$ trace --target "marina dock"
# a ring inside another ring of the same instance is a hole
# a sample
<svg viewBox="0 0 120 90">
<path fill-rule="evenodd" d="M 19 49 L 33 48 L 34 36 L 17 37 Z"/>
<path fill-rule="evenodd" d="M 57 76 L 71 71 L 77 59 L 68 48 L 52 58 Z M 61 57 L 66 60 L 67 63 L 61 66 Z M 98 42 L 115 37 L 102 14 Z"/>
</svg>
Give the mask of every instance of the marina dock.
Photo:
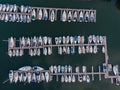
<svg viewBox="0 0 120 90">
<path fill-rule="evenodd" d="M 43 20 L 45 21 L 50 20 L 48 21 L 53 22 L 59 19 L 57 18 L 60 17 L 60 19 L 59 20 L 63 22 L 88 22 L 95 23 L 96 21 L 96 10 L 92 9 L 82 9 L 66 8 L 55 8 L 43 7 L 39 7 L 23 6 L 25 5 L 17 6 L 15 3 L 14 5 L 8 4 L 0 4 L 0 19 L 1 21 L 10 22 L 17 22 L 30 23 L 32 21 L 39 20 Z M 57 17 L 58 13 L 56 12 L 60 12 L 62 13 L 58 16 Z"/>
</svg>

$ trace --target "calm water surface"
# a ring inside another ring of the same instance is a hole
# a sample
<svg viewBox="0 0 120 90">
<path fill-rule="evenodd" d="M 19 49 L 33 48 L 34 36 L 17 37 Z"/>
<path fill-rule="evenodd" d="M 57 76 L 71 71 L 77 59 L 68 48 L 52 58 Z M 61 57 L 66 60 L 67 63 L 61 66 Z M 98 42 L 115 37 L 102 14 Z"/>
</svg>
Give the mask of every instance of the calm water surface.
<svg viewBox="0 0 120 90">
<path fill-rule="evenodd" d="M 19 5 L 23 4 L 24 5 L 38 6 L 51 7 L 58 7 L 79 8 L 89 8 L 89 9 L 93 8 L 97 10 L 97 22 L 95 23 L 63 23 L 59 21 L 59 20 L 53 23 L 52 23 L 48 21 L 36 21 L 28 24 L 20 23 L 6 23 L 0 22 L 0 42 L 1 40 L 0 47 L 0 86 L 1 90 L 24 90 L 34 90 L 32 89 L 39 90 L 74 90 L 104 90 L 119 90 L 120 88 L 110 83 L 110 80 L 105 80 L 103 77 L 102 81 L 98 81 L 98 77 L 96 77 L 95 81 L 91 82 L 90 84 L 84 83 L 77 83 L 79 82 L 69 84 L 57 82 L 55 80 L 49 83 L 47 83 L 33 84 L 35 83 L 23 85 L 25 84 L 21 83 L 23 84 L 8 84 L 10 83 L 2 84 L 2 82 L 8 77 L 8 73 L 9 69 L 17 69 L 23 66 L 28 65 L 35 66 L 33 65 L 38 65 L 46 69 L 51 65 L 56 65 L 60 64 L 61 65 L 65 65 L 65 64 L 73 66 L 77 65 L 81 66 L 83 65 L 87 65 L 88 70 L 90 70 L 92 64 L 95 68 L 98 65 L 102 65 L 103 61 L 104 63 L 104 58 L 102 53 L 99 53 L 95 55 L 91 54 L 84 55 L 80 55 L 76 54 L 71 56 L 72 55 L 61 56 L 57 54 L 57 49 L 53 49 L 53 53 L 51 56 L 31 57 L 27 55 L 27 54 L 22 57 L 17 57 L 10 58 L 7 54 L 7 44 L 6 42 L 2 42 L 3 39 L 6 39 L 11 36 L 19 37 L 22 36 L 32 36 L 37 35 L 35 36 L 44 35 L 51 36 L 51 37 L 67 35 L 82 35 L 87 36 L 91 34 L 100 35 L 106 35 L 107 37 L 108 50 L 109 58 L 109 62 L 113 64 L 119 64 L 120 66 L 120 47 L 119 49 L 120 43 L 119 37 L 120 35 L 120 10 L 117 9 L 115 5 L 114 0 L 112 0 L 112 2 L 101 1 L 91 2 L 81 2 L 78 0 L 1 0 L 1 3 L 9 3 L 13 4 L 15 3 Z M 97 70 L 97 68 L 94 69 Z"/>
</svg>

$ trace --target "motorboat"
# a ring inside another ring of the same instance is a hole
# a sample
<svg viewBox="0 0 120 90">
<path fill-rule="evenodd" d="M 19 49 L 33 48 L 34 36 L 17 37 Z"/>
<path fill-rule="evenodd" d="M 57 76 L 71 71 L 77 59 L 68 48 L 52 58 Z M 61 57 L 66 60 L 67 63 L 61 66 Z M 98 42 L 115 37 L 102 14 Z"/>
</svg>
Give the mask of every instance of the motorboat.
<svg viewBox="0 0 120 90">
<path fill-rule="evenodd" d="M 71 54 L 73 55 L 75 52 L 75 47 L 71 47 Z"/>
<path fill-rule="evenodd" d="M 93 37 L 93 43 L 96 43 L 96 36 L 95 35 L 91 36 Z"/>
<path fill-rule="evenodd" d="M 53 10 L 51 10 L 50 15 L 50 21 L 53 22 L 55 21 L 55 11 Z"/>
<path fill-rule="evenodd" d="M 62 22 L 65 22 L 67 19 L 67 15 L 65 10 L 60 12 L 62 12 L 61 18 Z"/>
<path fill-rule="evenodd" d="M 61 46 L 57 48 L 60 49 L 58 51 L 61 56 L 63 51 Z"/>
<path fill-rule="evenodd" d="M 90 51 L 88 52 L 93 53 L 93 51 L 94 53 L 93 48 L 91 45 L 89 49 Z"/>
<path fill-rule="evenodd" d="M 68 78 L 66 74 L 65 76 L 65 82 L 67 83 L 68 82 Z"/>
<path fill-rule="evenodd" d="M 94 22 L 95 16 L 94 15 L 94 11 L 91 11 L 90 14 L 90 22 Z"/>
<path fill-rule="evenodd" d="M 23 13 L 24 11 L 24 6 L 22 4 L 20 7 L 20 12 Z"/>
<path fill-rule="evenodd" d="M 63 46 L 63 51 L 62 49 L 64 55 L 65 54 L 66 54 L 67 51 L 65 46 Z"/>
<path fill-rule="evenodd" d="M 12 50 L 9 50 L 8 53 L 9 57 L 10 57 L 14 56 L 11 54 L 13 54 Z"/>
<path fill-rule="evenodd" d="M 78 14 L 77 11 L 74 11 L 73 16 L 73 22 L 76 22 L 77 20 L 78 15 L 76 14 Z"/>
<path fill-rule="evenodd" d="M 86 75 L 83 75 L 83 81 L 86 81 Z"/>
<path fill-rule="evenodd" d="M 83 81 L 82 75 L 79 75 L 78 77 L 78 81 L 81 82 Z"/>
<path fill-rule="evenodd" d="M 42 80 L 40 80 L 41 78 L 40 72 L 35 72 L 37 84 L 38 83 Z"/>
<path fill-rule="evenodd" d="M 59 37 L 58 39 L 58 43 L 61 44 L 62 40 L 62 37 Z"/>
<path fill-rule="evenodd" d="M 49 81 L 50 76 L 48 72 L 45 72 L 45 76 L 46 82 L 50 82 Z"/>
<path fill-rule="evenodd" d="M 85 11 L 84 17 L 84 21 L 87 22 L 89 22 L 89 11 Z"/>
<path fill-rule="evenodd" d="M 41 73 L 41 80 L 44 81 L 45 81 L 45 78 L 44 73 Z"/>
<path fill-rule="evenodd" d="M 88 74 L 86 77 L 87 84 L 88 83 L 90 83 L 90 78 Z"/>
<path fill-rule="evenodd" d="M 34 71 L 32 74 L 32 79 L 31 77 L 32 81 L 32 82 L 36 82 L 36 76 Z"/>
<path fill-rule="evenodd" d="M 66 42 L 66 37 L 64 35 L 62 39 L 63 40 L 63 44 L 67 43 Z"/>
<path fill-rule="evenodd" d="M 57 73 L 57 67 L 56 64 L 53 68 L 54 73 Z"/>
<path fill-rule="evenodd" d="M 73 44 L 74 40 L 74 39 L 71 35 L 70 37 L 70 43 Z"/>
<path fill-rule="evenodd" d="M 71 22 L 72 20 L 72 12 L 70 11 L 68 11 L 68 15 L 67 18 L 68 22 Z"/>
<path fill-rule="evenodd" d="M 38 12 L 38 19 L 41 20 L 42 20 L 43 16 L 42 9 L 39 9 Z"/>
<path fill-rule="evenodd" d="M 66 38 L 66 42 L 68 45 L 70 41 L 70 37 L 68 35 Z"/>
<path fill-rule="evenodd" d="M 35 9 L 32 9 L 32 14 L 31 19 L 34 21 L 36 18 L 36 13 Z"/>
<path fill-rule="evenodd" d="M 22 82 L 23 78 L 22 72 L 18 72 L 18 78 L 19 82 Z"/>
<path fill-rule="evenodd" d="M 79 67 L 78 65 L 75 69 L 76 73 L 79 73 Z"/>
<path fill-rule="evenodd" d="M 100 43 L 103 44 L 103 39 L 104 41 L 103 36 L 100 36 L 99 39 L 100 39 Z"/>
<path fill-rule="evenodd" d="M 41 53 L 40 49 L 41 48 L 37 49 L 37 54 L 39 57 Z"/>
<path fill-rule="evenodd" d="M 70 48 L 71 47 L 67 46 L 67 54 L 70 54 Z"/>
<path fill-rule="evenodd" d="M 9 73 L 9 78 L 11 84 L 13 81 L 14 75 L 13 74 L 13 70 L 10 70 Z"/>
<path fill-rule="evenodd" d="M 16 52 L 16 56 L 19 56 L 19 50 L 17 48 Z"/>
<path fill-rule="evenodd" d="M 47 36 L 43 37 L 44 44 L 46 45 L 48 40 Z"/>
<path fill-rule="evenodd" d="M 75 35 L 74 38 L 74 43 L 76 44 L 78 40 L 78 36 Z"/>
<path fill-rule="evenodd" d="M 84 36 L 81 36 L 81 43 L 84 43 L 85 39 Z"/>
<path fill-rule="evenodd" d="M 60 73 L 60 70 L 61 66 L 59 64 L 57 69 L 58 71 L 58 73 Z"/>
<path fill-rule="evenodd" d="M 57 37 L 55 37 L 55 40 L 56 46 L 59 42 L 59 38 Z"/>
<path fill-rule="evenodd" d="M 83 73 L 86 73 L 86 66 L 82 66 L 82 69 Z"/>
<path fill-rule="evenodd" d="M 15 3 L 13 6 L 13 12 L 16 12 L 17 10 L 17 5 Z"/>
<path fill-rule="evenodd" d="M 92 35 L 91 34 L 88 38 L 88 42 L 91 43 L 92 43 L 93 39 Z"/>
<path fill-rule="evenodd" d="M 72 79 L 70 74 L 68 77 L 68 82 L 71 83 Z"/>
<path fill-rule="evenodd" d="M 6 12 L 8 12 L 10 8 L 10 5 L 8 4 L 6 4 Z M 0 9 L 0 11 L 1 11 L 1 10 Z"/>
<path fill-rule="evenodd" d="M 116 76 L 119 75 L 118 65 L 114 65 L 113 68 L 113 72 Z"/>
<path fill-rule="evenodd" d="M 33 50 L 33 55 L 36 56 L 37 54 L 37 49 L 35 47 Z"/>
<path fill-rule="evenodd" d="M 81 49 L 83 54 L 87 53 L 85 51 L 85 45 L 84 47 L 83 45 Z"/>
<path fill-rule="evenodd" d="M 65 80 L 64 76 L 62 74 L 61 79 L 62 84 Z"/>
<path fill-rule="evenodd" d="M 105 48 L 106 47 L 102 46 L 102 53 L 105 53 Z"/>
<path fill-rule="evenodd" d="M 48 52 L 47 49 L 47 47 L 46 47 L 44 48 L 43 49 L 43 54 L 46 56 Z"/>
<path fill-rule="evenodd" d="M 82 52 L 82 50 L 80 46 L 78 48 L 78 53 L 81 54 Z"/>
<path fill-rule="evenodd" d="M 83 16 L 83 11 L 80 11 L 79 17 L 79 21 L 82 22 L 83 22 L 83 18 L 84 14 Z"/>
<path fill-rule="evenodd" d="M 61 73 L 63 73 L 65 72 L 65 70 L 64 66 L 61 66 L 61 71 L 60 69 Z"/>
<path fill-rule="evenodd" d="M 28 75 L 27 78 L 27 82 L 30 83 L 32 79 L 32 76 L 30 72 L 28 72 L 27 75 Z"/>
<path fill-rule="evenodd" d="M 68 67 L 69 66 L 65 65 L 65 73 L 67 73 Z"/>
<path fill-rule="evenodd" d="M 18 79 L 18 72 L 14 72 L 13 74 L 14 78 L 14 82 L 17 83 Z"/>
<path fill-rule="evenodd" d="M 95 45 L 93 49 L 94 54 L 98 53 L 97 52 L 97 46 Z"/>
<path fill-rule="evenodd" d="M 50 47 L 48 47 L 48 55 L 51 55 L 52 53 L 52 48 Z"/>
<path fill-rule="evenodd" d="M 72 72 L 72 68 L 69 64 L 68 69 L 68 73 Z"/>
<path fill-rule="evenodd" d="M 38 41 L 38 46 L 41 46 L 43 43 L 42 38 L 43 37 L 39 36 Z"/>
<path fill-rule="evenodd" d="M 75 79 L 75 75 L 72 75 L 72 82 L 73 82 L 77 81 Z"/>
<path fill-rule="evenodd" d="M 43 12 L 43 20 L 47 20 L 48 18 L 48 13 L 46 9 L 44 9 Z"/>
<path fill-rule="evenodd" d="M 78 44 L 82 43 L 81 42 L 81 36 L 78 36 Z"/>
</svg>

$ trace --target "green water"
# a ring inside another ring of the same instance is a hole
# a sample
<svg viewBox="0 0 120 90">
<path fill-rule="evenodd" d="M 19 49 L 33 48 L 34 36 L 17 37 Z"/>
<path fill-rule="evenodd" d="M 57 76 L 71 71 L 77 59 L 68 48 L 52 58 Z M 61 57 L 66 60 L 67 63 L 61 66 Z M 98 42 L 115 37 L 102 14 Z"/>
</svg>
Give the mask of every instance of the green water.
<svg viewBox="0 0 120 90">
<path fill-rule="evenodd" d="M 64 23 L 59 21 L 59 20 L 53 23 L 52 23 L 48 21 L 36 21 L 28 24 L 20 23 L 8 23 L 0 22 L 0 42 L 1 40 L 0 47 L 0 86 L 1 90 L 19 90 L 23 89 L 30 90 L 36 89 L 34 90 L 67 90 L 65 89 L 72 90 L 102 90 L 119 90 L 120 88 L 120 87 L 110 83 L 110 80 L 106 80 L 103 78 L 100 82 L 97 77 L 94 81 L 88 84 L 86 83 L 77 83 L 79 82 L 73 83 L 64 83 L 56 82 L 55 80 L 49 83 L 32 84 L 28 84 L 24 85 L 23 83 L 19 84 L 8 84 L 10 83 L 2 84 L 2 83 L 7 77 L 8 79 L 8 73 L 9 69 L 17 69 L 23 66 L 28 65 L 35 66 L 33 65 L 38 65 L 46 69 L 51 65 L 56 65 L 60 64 L 61 65 L 70 64 L 71 66 L 80 65 L 78 66 L 87 65 L 89 70 L 91 67 L 89 66 L 94 65 L 92 66 L 97 67 L 97 65 L 101 65 L 104 61 L 104 55 L 100 53 L 93 55 L 94 54 L 80 55 L 76 54 L 72 56 L 71 55 L 61 56 L 57 54 L 57 49 L 53 49 L 53 54 L 50 56 L 31 57 L 27 55 L 27 54 L 22 57 L 16 57 L 10 58 L 7 54 L 7 44 L 6 42 L 2 42 L 3 39 L 8 39 L 8 37 L 13 36 L 17 38 L 21 36 L 32 36 L 37 35 L 35 36 L 44 35 L 51 36 L 51 37 L 67 35 L 82 35 L 87 36 L 91 34 L 100 35 L 106 35 L 107 37 L 108 51 L 109 58 L 109 62 L 113 64 L 119 64 L 120 66 L 120 47 L 119 49 L 120 43 L 119 39 L 120 31 L 120 10 L 117 9 L 114 3 L 114 2 L 99 1 L 93 2 L 81 2 L 78 0 L 18 0 L 2 0 L 1 3 L 9 3 L 13 4 L 15 3 L 18 5 L 22 5 L 20 4 L 33 6 L 54 7 L 58 7 L 79 8 L 89 8 L 89 9 L 93 8 L 97 10 L 97 22 L 95 23 Z"/>
</svg>

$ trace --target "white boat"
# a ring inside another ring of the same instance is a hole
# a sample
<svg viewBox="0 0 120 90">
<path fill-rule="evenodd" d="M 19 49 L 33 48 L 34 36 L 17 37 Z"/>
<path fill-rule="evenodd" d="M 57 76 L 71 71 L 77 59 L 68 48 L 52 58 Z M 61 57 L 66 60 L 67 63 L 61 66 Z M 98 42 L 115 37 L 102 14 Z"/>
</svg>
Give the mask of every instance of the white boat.
<svg viewBox="0 0 120 90">
<path fill-rule="evenodd" d="M 62 84 L 65 80 L 64 76 L 62 74 L 61 79 Z"/>
<path fill-rule="evenodd" d="M 102 53 L 105 53 L 105 48 L 106 47 L 102 46 Z"/>
<path fill-rule="evenodd" d="M 23 78 L 22 72 L 18 72 L 18 78 L 19 82 L 22 82 L 22 78 Z"/>
<path fill-rule="evenodd" d="M 80 11 L 79 17 L 79 21 L 82 22 L 83 22 L 83 11 Z"/>
<path fill-rule="evenodd" d="M 70 48 L 71 47 L 67 46 L 67 54 L 70 54 Z"/>
<path fill-rule="evenodd" d="M 115 75 L 119 75 L 118 65 L 114 65 L 113 68 L 113 72 Z"/>
<path fill-rule="evenodd" d="M 83 73 L 86 73 L 86 66 L 82 66 L 82 69 Z"/>
<path fill-rule="evenodd" d="M 1 18 L 2 22 L 5 18 L 5 14 L 2 14 Z"/>
<path fill-rule="evenodd" d="M 43 37 L 39 36 L 38 41 L 38 46 L 41 46 L 43 43 L 42 38 Z"/>
<path fill-rule="evenodd" d="M 73 16 L 73 22 L 76 22 L 77 20 L 77 15 L 78 17 L 77 12 L 78 11 L 74 11 Z"/>
<path fill-rule="evenodd" d="M 43 37 L 44 44 L 46 45 L 48 40 L 47 36 Z"/>
<path fill-rule="evenodd" d="M 32 9 L 32 13 L 31 18 L 33 21 L 36 19 L 36 13 L 35 9 Z"/>
<path fill-rule="evenodd" d="M 49 69 L 52 74 L 54 70 L 53 69 L 53 65 L 52 67 L 51 65 Z"/>
<path fill-rule="evenodd" d="M 63 51 L 62 49 L 64 55 L 65 54 L 66 54 L 67 51 L 65 46 L 63 46 Z"/>
<path fill-rule="evenodd" d="M 78 44 L 82 43 L 81 42 L 81 36 L 78 36 Z"/>
<path fill-rule="evenodd" d="M 2 11 L 5 12 L 6 10 L 6 5 L 4 3 L 2 6 Z"/>
<path fill-rule="evenodd" d="M 95 52 L 93 51 L 93 47 L 91 46 L 90 46 L 89 51 L 91 53 Z"/>
<path fill-rule="evenodd" d="M 75 79 L 75 75 L 72 75 L 72 82 L 73 82 L 77 81 Z"/>
<path fill-rule="evenodd" d="M 84 43 L 85 39 L 84 36 L 81 36 L 81 43 Z"/>
<path fill-rule="evenodd" d="M 44 9 L 43 12 L 43 20 L 47 20 L 48 18 L 48 13 L 46 9 Z"/>
<path fill-rule="evenodd" d="M 41 77 L 40 72 L 35 72 L 36 76 L 37 83 L 39 83 L 41 80 L 40 81 Z"/>
<path fill-rule="evenodd" d="M 56 64 L 53 68 L 54 73 L 57 73 L 57 67 Z"/>
<path fill-rule="evenodd" d="M 88 44 L 86 47 L 86 53 L 89 53 L 90 49 Z"/>
<path fill-rule="evenodd" d="M 70 39 L 70 43 L 73 44 L 74 39 L 71 35 Z"/>
<path fill-rule="evenodd" d="M 76 44 L 78 41 L 78 36 L 75 35 L 74 38 L 74 43 Z"/>
<path fill-rule="evenodd" d="M 96 36 L 95 35 L 91 36 L 93 37 L 93 43 L 96 43 Z"/>
<path fill-rule="evenodd" d="M 96 40 L 98 44 L 100 43 L 100 39 L 99 36 L 96 36 Z"/>
<path fill-rule="evenodd" d="M 83 81 L 83 79 L 81 75 L 78 76 L 78 81 L 81 82 Z"/>
<path fill-rule="evenodd" d="M 64 35 L 62 39 L 63 40 L 63 44 L 67 43 L 66 42 L 66 37 Z"/>
<path fill-rule="evenodd" d="M 27 80 L 28 83 L 30 83 L 32 79 L 32 76 L 30 72 L 28 72 L 27 75 L 28 75 Z"/>
<path fill-rule="evenodd" d="M 68 78 L 66 74 L 65 76 L 65 82 L 67 83 L 68 82 Z"/>
<path fill-rule="evenodd" d="M 0 4 L 0 11 L 2 11 L 2 4 Z"/>
<path fill-rule="evenodd" d="M 101 37 L 100 35 L 100 43 L 103 44 L 103 40 L 104 40 L 102 35 Z"/>
<path fill-rule="evenodd" d="M 17 48 L 16 52 L 16 56 L 19 56 L 19 50 Z"/>
<path fill-rule="evenodd" d="M 68 82 L 71 83 L 72 79 L 70 74 L 68 77 Z"/>
<path fill-rule="evenodd" d="M 50 47 L 48 47 L 48 55 L 51 55 L 52 53 L 52 48 Z"/>
<path fill-rule="evenodd" d="M 61 66 L 61 71 L 60 69 L 61 73 L 63 73 L 65 72 L 65 70 L 64 66 Z"/>
<path fill-rule="evenodd" d="M 58 44 L 59 42 L 59 38 L 57 37 L 55 37 L 55 43 Z"/>
<path fill-rule="evenodd" d="M 32 73 L 32 79 L 31 77 L 32 81 L 32 82 L 36 82 L 36 77 L 35 73 Z"/>
<path fill-rule="evenodd" d="M 59 43 L 60 45 L 62 41 L 62 37 L 59 37 Z"/>
<path fill-rule="evenodd" d="M 23 54 L 23 50 L 21 48 L 20 51 L 19 56 L 22 56 Z"/>
<path fill-rule="evenodd" d="M 44 81 L 45 81 L 45 77 L 43 73 L 41 73 L 41 80 Z"/>
<path fill-rule="evenodd" d="M 17 10 L 17 5 L 15 3 L 13 6 L 13 12 L 16 12 Z"/>
<path fill-rule="evenodd" d="M 11 54 L 13 54 L 11 49 L 10 51 L 9 49 L 8 53 L 9 57 L 10 57 L 14 56 Z"/>
<path fill-rule="evenodd" d="M 47 48 L 45 48 L 47 47 L 43 48 L 43 54 L 46 56 L 48 52 L 47 53 Z"/>
<path fill-rule="evenodd" d="M 32 46 L 36 46 L 37 44 L 37 39 L 35 35 L 34 38 L 32 40 Z"/>
<path fill-rule="evenodd" d="M 68 22 L 71 22 L 72 18 L 72 12 L 70 11 L 68 11 L 68 15 L 67 18 Z"/>
<path fill-rule="evenodd" d="M 79 73 L 79 67 L 78 65 L 75 69 L 76 73 Z"/>
<path fill-rule="evenodd" d="M 97 46 L 95 45 L 93 49 L 94 54 L 98 53 L 97 52 Z"/>
<path fill-rule="evenodd" d="M 16 51 L 14 49 L 13 51 L 13 55 L 12 53 L 13 57 L 16 55 Z"/>
<path fill-rule="evenodd" d="M 18 72 L 15 72 L 13 73 L 14 77 L 14 82 L 17 83 L 18 79 Z"/>
<path fill-rule="evenodd" d="M 13 10 L 13 5 L 10 5 L 9 13 L 10 12 L 14 11 Z"/>
<path fill-rule="evenodd" d="M 65 67 L 65 73 L 67 73 L 68 68 L 66 64 Z"/>
<path fill-rule="evenodd" d="M 20 9 L 21 13 L 24 12 L 24 6 L 22 5 L 21 4 Z"/>
<path fill-rule="evenodd" d="M 88 83 L 90 83 L 90 78 L 88 74 L 86 77 L 87 84 Z"/>
<path fill-rule="evenodd" d="M 50 21 L 53 22 L 55 21 L 55 11 L 53 10 L 51 10 L 50 15 Z"/>
<path fill-rule="evenodd" d="M 27 48 L 29 45 L 30 47 L 31 42 L 29 37 L 28 36 L 26 43 Z"/>
<path fill-rule="evenodd" d="M 90 22 L 94 22 L 95 17 L 94 16 L 94 11 L 91 11 L 90 14 Z"/>
<path fill-rule="evenodd" d="M 92 43 L 93 38 L 91 34 L 88 38 L 88 42 L 91 43 Z"/>
<path fill-rule="evenodd" d="M 86 75 L 83 75 L 83 81 L 86 81 Z"/>
<path fill-rule="evenodd" d="M 41 48 L 37 49 L 37 55 L 40 56 L 41 52 L 40 53 L 40 49 Z"/>
<path fill-rule="evenodd" d="M 27 72 L 24 72 L 23 75 L 23 82 L 26 82 L 27 80 L 27 76 L 28 78 Z"/>
<path fill-rule="evenodd" d="M 78 48 L 78 53 L 81 54 L 82 52 L 82 50 L 80 46 Z"/>
<path fill-rule="evenodd" d="M 69 64 L 68 68 L 68 72 L 69 74 L 72 70 L 72 68 Z"/>
<path fill-rule="evenodd" d="M 23 16 L 24 15 L 20 14 L 20 22 L 23 22 Z"/>
<path fill-rule="evenodd" d="M 14 13 L 12 16 L 12 22 L 15 22 L 16 20 L 16 15 Z"/>
<path fill-rule="evenodd" d="M 6 4 L 6 12 L 8 12 L 10 8 L 10 5 L 8 4 Z"/>
<path fill-rule="evenodd" d="M 25 38 L 23 36 L 20 42 L 22 47 L 26 46 L 25 45 Z"/>
<path fill-rule="evenodd" d="M 62 48 L 61 46 L 59 47 L 58 48 L 58 52 L 61 56 L 62 55 L 62 51 L 63 53 Z"/>
<path fill-rule="evenodd" d="M 50 82 L 49 81 L 50 76 L 48 72 L 45 72 L 45 76 L 46 82 Z"/>
<path fill-rule="evenodd" d="M 89 22 L 89 12 L 87 11 L 85 11 L 84 20 L 85 22 Z"/>
<path fill-rule="evenodd" d="M 29 55 L 32 56 L 34 55 L 34 53 L 32 49 L 29 49 Z"/>
<path fill-rule="evenodd" d="M 29 71 L 33 68 L 30 66 L 25 66 L 18 69 L 20 71 L 25 71 L 23 72 L 28 71 Z"/>
<path fill-rule="evenodd" d="M 60 12 L 62 12 L 61 19 L 61 21 L 64 22 L 67 20 L 67 15 L 65 10 Z"/>
<path fill-rule="evenodd" d="M 33 55 L 36 56 L 37 52 L 37 49 L 34 49 L 33 51 Z"/>
<path fill-rule="evenodd" d="M 43 15 L 42 10 L 43 9 L 39 9 L 38 12 L 38 19 L 41 20 L 42 20 Z"/>
<path fill-rule="evenodd" d="M 61 66 L 59 64 L 57 69 L 58 71 L 58 73 L 60 73 L 60 70 Z"/>
<path fill-rule="evenodd" d="M 70 38 L 68 35 L 66 38 L 66 43 L 69 44 Z"/>
<path fill-rule="evenodd" d="M 9 79 L 11 84 L 13 81 L 13 76 L 14 78 L 13 71 L 14 70 L 10 70 L 9 73 Z"/>
<path fill-rule="evenodd" d="M 52 44 L 52 38 L 50 37 L 48 37 L 48 43 L 49 45 Z"/>
<path fill-rule="evenodd" d="M 8 20 L 8 14 L 5 14 L 5 22 L 8 22 L 9 18 Z"/>
<path fill-rule="evenodd" d="M 86 47 L 82 46 L 82 53 L 85 54 L 86 52 L 85 53 L 85 48 Z"/>
<path fill-rule="evenodd" d="M 26 17 L 27 21 L 25 22 L 30 23 L 30 15 L 27 15 Z"/>
</svg>

